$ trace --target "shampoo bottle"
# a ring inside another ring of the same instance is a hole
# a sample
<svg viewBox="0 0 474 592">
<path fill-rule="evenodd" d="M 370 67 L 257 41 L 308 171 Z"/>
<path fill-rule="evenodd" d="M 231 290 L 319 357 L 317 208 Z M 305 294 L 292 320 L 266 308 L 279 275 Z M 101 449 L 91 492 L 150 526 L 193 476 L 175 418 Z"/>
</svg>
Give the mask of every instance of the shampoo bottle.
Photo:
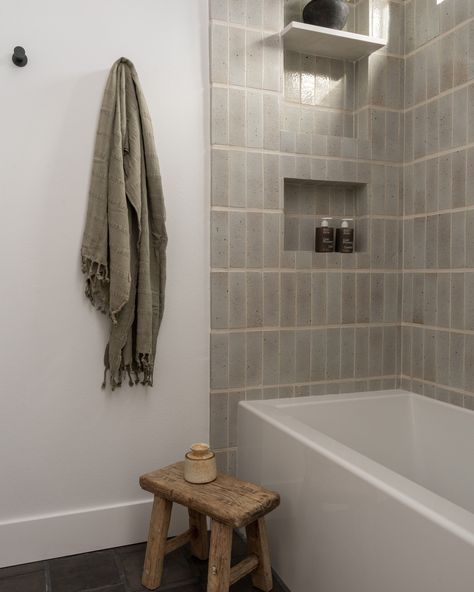
<svg viewBox="0 0 474 592">
<path fill-rule="evenodd" d="M 335 247 L 334 236 L 334 228 L 329 226 L 329 222 L 332 218 L 324 218 L 321 222 L 321 226 L 316 228 L 315 251 L 322 253 L 334 252 Z"/>
<path fill-rule="evenodd" d="M 342 220 L 341 227 L 336 230 L 336 251 L 342 253 L 353 253 L 354 249 L 354 229 L 349 226 L 349 222 L 353 220 L 348 218 Z"/>
</svg>

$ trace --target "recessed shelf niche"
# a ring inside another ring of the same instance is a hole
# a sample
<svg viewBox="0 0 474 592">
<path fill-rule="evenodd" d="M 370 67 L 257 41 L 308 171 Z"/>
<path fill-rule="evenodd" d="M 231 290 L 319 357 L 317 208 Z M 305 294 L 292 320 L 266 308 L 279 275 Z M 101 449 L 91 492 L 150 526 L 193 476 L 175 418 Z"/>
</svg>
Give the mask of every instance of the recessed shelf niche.
<svg viewBox="0 0 474 592">
<path fill-rule="evenodd" d="M 364 138 L 368 132 L 368 121 L 367 112 L 360 108 L 367 105 L 366 89 L 369 72 L 369 56 L 386 45 L 386 40 L 377 36 L 362 34 L 368 32 L 371 10 L 369 5 L 363 7 L 358 4 L 353 8 L 359 11 L 359 18 L 352 23 L 351 28 L 357 23 L 358 32 L 333 30 L 292 20 L 280 33 L 284 50 L 285 94 L 285 110 L 281 129 L 284 146 L 291 148 L 284 151 L 291 151 L 292 133 L 301 134 L 298 138 L 303 145 L 308 133 L 339 137 Z M 383 27 L 376 27 L 377 34 L 385 34 Z M 290 12 L 299 13 L 295 5 Z"/>
<path fill-rule="evenodd" d="M 320 225 L 321 219 L 325 217 L 333 217 L 336 228 L 343 217 L 354 218 L 356 252 L 366 251 L 368 222 L 367 213 L 367 185 L 363 183 L 330 181 L 308 180 L 284 178 L 284 250 L 289 251 L 315 251 L 315 228 Z"/>
</svg>

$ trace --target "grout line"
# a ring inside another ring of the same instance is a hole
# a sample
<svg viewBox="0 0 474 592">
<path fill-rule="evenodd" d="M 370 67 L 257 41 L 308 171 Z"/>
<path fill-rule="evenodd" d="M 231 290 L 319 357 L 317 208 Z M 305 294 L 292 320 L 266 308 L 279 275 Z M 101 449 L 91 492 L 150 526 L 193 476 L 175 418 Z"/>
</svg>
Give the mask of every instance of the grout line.
<svg viewBox="0 0 474 592">
<path fill-rule="evenodd" d="M 249 208 L 242 206 L 211 206 L 211 211 L 220 212 L 230 212 L 253 213 L 283 214 L 285 209 L 257 208 Z"/>
<path fill-rule="evenodd" d="M 440 40 L 454 33 L 458 30 L 474 21 L 474 17 L 466 19 L 462 22 L 456 25 L 447 31 L 439 33 L 413 50 L 407 53 L 404 53 L 404 58 L 407 59 L 426 48 L 436 43 Z"/>
<path fill-rule="evenodd" d="M 445 327 L 437 325 L 432 325 L 402 321 L 400 327 L 415 328 L 426 331 L 437 331 L 445 333 L 453 333 L 461 335 L 474 335 L 474 330 L 464 329 L 459 329 L 451 327 Z"/>
<path fill-rule="evenodd" d="M 448 274 L 452 273 L 456 274 L 463 273 L 474 273 L 474 267 L 468 268 L 406 268 L 405 266 L 402 270 L 398 270 L 403 274 L 424 274 L 428 275 L 439 274 Z"/>
<path fill-rule="evenodd" d="M 51 561 L 47 560 L 45 562 L 44 572 L 45 582 L 45 588 L 46 592 L 52 592 L 52 583 L 51 579 L 50 562 Z"/>
<path fill-rule="evenodd" d="M 474 83 L 474 78 L 467 81 L 451 87 L 436 94 L 410 106 L 411 107 L 405 107 L 402 111 L 403 114 L 413 111 L 421 107 L 429 104 L 437 100 L 446 96 L 453 95 L 458 91 L 463 89 L 468 88 Z"/>
<path fill-rule="evenodd" d="M 320 218 L 326 218 L 330 217 L 333 219 L 344 219 L 349 217 L 349 215 L 324 213 L 309 214 L 287 213 L 283 210 L 284 216 L 285 218 L 298 219 L 309 219 L 317 221 Z M 368 214 L 361 215 L 351 214 L 351 218 L 356 222 L 363 220 L 369 220 L 373 219 L 382 220 L 390 220 L 403 221 L 405 217 L 396 215 Z M 268 210 L 259 210 L 260 212 L 264 213 Z M 277 212 L 280 213 L 281 209 Z"/>
<path fill-rule="evenodd" d="M 432 216 L 436 216 L 444 214 L 461 213 L 469 211 L 474 210 L 474 205 L 467 205 L 459 207 L 448 209 L 440 209 L 422 213 L 410 214 L 404 214 L 401 218 L 404 220 L 419 218 L 427 218 Z"/>
<path fill-rule="evenodd" d="M 284 107 L 286 106 L 295 108 L 297 107 L 303 110 L 311 111 L 316 109 L 323 110 L 333 111 L 341 114 L 357 116 L 364 111 L 371 110 L 376 110 L 403 114 L 405 110 L 402 108 L 389 107 L 385 105 L 381 105 L 370 103 L 366 103 L 356 107 L 353 109 L 345 109 L 334 107 L 328 107 L 318 104 L 309 104 L 291 100 L 284 97 Z M 334 136 L 337 137 L 347 137 L 357 139 L 357 136 Z M 277 94 L 281 95 L 282 93 L 278 91 L 273 91 Z M 318 134 L 322 136 L 326 134 Z M 286 131 L 285 129 L 280 131 Z"/>
<path fill-rule="evenodd" d="M 280 272 L 283 273 L 300 273 L 304 274 L 319 273 L 331 273 L 366 274 L 370 273 L 383 274 L 401 274 L 400 268 L 384 269 L 386 268 L 356 268 L 350 267 L 346 268 L 336 267 L 319 267 L 297 268 L 271 267 L 260 268 L 234 267 L 228 268 L 210 267 L 211 273 L 265 273 L 269 272 L 274 273 Z M 313 253 L 313 251 L 284 251 L 287 253 Z M 324 255 L 324 253 L 316 253 L 319 255 Z M 344 255 L 339 253 L 333 253 L 337 255 Z M 474 271 L 473 267 L 470 271 Z M 430 273 L 434 272 L 431 269 Z"/>
<path fill-rule="evenodd" d="M 404 114 L 405 110 L 402 107 L 398 108 L 388 107 L 384 105 L 380 105 L 371 103 L 367 103 L 349 112 L 355 116 L 361 113 L 366 110 L 374 110 Z"/>
<path fill-rule="evenodd" d="M 211 206 L 211 212 L 224 213 L 255 213 L 279 215 L 283 214 L 285 218 L 295 218 L 316 219 L 328 217 L 336 219 L 345 219 L 351 217 L 352 220 L 358 221 L 374 219 L 381 220 L 390 220 L 403 221 L 406 217 L 397 215 L 367 214 L 359 215 L 351 213 L 350 214 L 336 213 L 324 213 L 320 212 L 313 214 L 286 213 L 284 209 L 249 208 L 238 206 L 219 206 Z"/>
<path fill-rule="evenodd" d="M 401 380 L 415 381 L 430 385 L 439 388 L 453 392 L 457 394 L 461 394 L 465 397 L 467 397 L 471 400 L 474 400 L 474 393 L 461 388 L 457 388 L 450 385 L 445 385 L 441 383 L 430 381 L 423 378 L 408 376 L 404 374 L 400 375 Z"/>
<path fill-rule="evenodd" d="M 210 87 L 213 88 L 227 90 L 238 90 L 244 93 L 252 92 L 253 93 L 257 91 L 262 94 L 274 96 L 281 97 L 282 92 L 278 90 L 266 89 L 265 88 L 249 86 L 245 84 L 241 85 L 234 84 L 230 83 L 214 82 L 210 82 Z M 336 107 L 333 109 L 337 111 Z"/>
<path fill-rule="evenodd" d="M 395 374 L 389 375 L 380 375 L 364 377 L 356 377 L 326 380 L 320 381 L 300 382 L 290 383 L 264 384 L 248 386 L 234 387 L 219 389 L 210 389 L 211 394 L 224 396 L 231 393 L 260 390 L 272 388 L 295 388 L 305 386 L 347 383 L 356 382 L 362 382 L 376 380 L 390 380 L 399 378 L 399 375 Z"/>
<path fill-rule="evenodd" d="M 253 154 L 265 154 L 294 157 L 295 159 L 304 158 L 316 160 L 326 160 L 333 161 L 352 162 L 356 164 L 371 164 L 396 167 L 402 167 L 403 163 L 398 160 L 389 160 L 361 159 L 356 156 L 352 157 L 307 154 L 303 154 L 292 152 L 283 152 L 280 150 L 272 150 L 259 147 L 236 146 L 228 144 L 221 144 L 213 143 L 210 150 L 237 151 Z M 341 182 L 348 183 L 356 183 L 366 185 L 370 182 L 353 179 Z M 334 180 L 328 179 L 324 179 L 329 183 L 340 183 L 341 179 Z M 299 178 L 298 181 L 304 181 L 321 180 L 308 178 Z M 343 136 L 330 136 L 337 138 L 343 138 Z"/>
<path fill-rule="evenodd" d="M 210 18 L 209 21 L 211 25 L 215 24 L 246 31 L 258 32 L 270 36 L 275 36 L 280 35 L 280 29 L 276 30 L 268 29 L 263 28 L 245 24 L 231 22 L 230 20 L 223 20 L 214 18 Z"/>
<path fill-rule="evenodd" d="M 355 109 L 350 109 L 338 107 L 333 107 L 324 105 L 317 103 L 311 104 L 289 99 L 284 95 L 284 91 L 278 93 L 279 95 L 283 95 L 283 108 L 287 107 L 290 108 L 298 108 L 304 111 L 313 112 L 317 109 L 317 110 L 334 112 L 345 115 L 355 115 L 356 113 Z M 353 137 L 351 136 L 341 136 L 344 137 Z"/>
<path fill-rule="evenodd" d="M 79 592 L 106 592 L 110 590 L 116 589 L 119 584 L 120 586 L 119 582 L 114 584 L 109 584 L 102 586 L 84 589 L 83 589 Z"/>
<path fill-rule="evenodd" d="M 128 583 L 123 565 L 116 551 L 116 547 L 112 551 L 113 556 L 116 567 L 120 577 L 120 582 L 124 588 L 125 592 L 131 592 L 130 587 L 129 589 Z"/>
<path fill-rule="evenodd" d="M 440 151 L 420 156 L 409 161 L 395 160 L 380 160 L 367 158 L 363 159 L 356 156 L 321 155 L 315 154 L 291 152 L 286 152 L 279 150 L 272 150 L 263 148 L 218 144 L 212 144 L 211 149 L 219 150 L 236 151 L 255 154 L 269 154 L 299 158 L 307 158 L 311 159 L 349 162 L 365 164 L 405 168 L 421 162 L 425 162 L 430 160 L 458 152 L 467 151 L 474 147 L 474 142 L 470 142 Z M 322 137 L 329 138 L 345 139 L 347 136 L 328 136 L 322 135 Z M 346 183 L 359 183 L 368 184 L 369 181 L 366 182 L 354 180 Z M 327 181 L 335 183 L 340 182 L 340 180 L 331 181 Z M 307 178 L 309 179 L 300 179 L 310 181 L 316 179 Z M 358 138 L 349 138 L 359 142 Z"/>
<path fill-rule="evenodd" d="M 339 323 L 320 325 L 279 326 L 245 327 L 236 327 L 230 328 L 210 329 L 211 335 L 216 335 L 242 333 L 252 333 L 283 332 L 310 331 L 321 331 L 331 329 L 340 329 L 371 328 L 400 327 L 400 321 L 389 322 L 377 321 L 379 322 L 357 323 Z"/>
<path fill-rule="evenodd" d="M 422 162 L 431 160 L 439 157 L 458 152 L 467 151 L 474 147 L 474 142 L 469 142 L 459 146 L 453 147 L 437 152 L 427 154 L 419 157 L 407 162 L 404 162 L 402 165 L 404 169 L 409 166 Z"/>
<path fill-rule="evenodd" d="M 452 218 L 450 222 L 449 250 L 450 256 L 450 264 L 452 263 L 453 247 L 453 238 L 454 232 L 451 231 L 452 223 Z M 449 322 L 451 325 L 453 317 L 452 313 L 453 309 L 453 299 L 452 292 L 453 288 L 450 285 L 450 290 L 451 294 L 448 302 L 449 312 Z M 416 241 L 413 237 L 413 249 L 412 253 L 413 257 L 412 262 L 415 258 L 416 246 Z M 415 303 L 416 298 L 415 291 L 412 285 L 412 302 Z M 423 299 L 423 301 L 423 315 L 424 317 L 426 307 Z M 436 307 L 440 306 L 439 305 L 438 296 L 436 298 Z M 424 246 L 425 251 L 424 258 L 426 264 L 426 246 Z M 437 250 L 439 247 L 439 239 L 436 244 Z M 448 355 L 449 357 L 449 362 L 451 359 L 451 350 Z M 463 357 L 463 375 L 464 373 L 464 355 Z M 425 236 L 424 245 L 426 245 L 426 231 Z M 438 263 L 438 253 L 435 261 Z M 464 237 L 464 244 L 466 241 L 467 237 Z M 437 235 L 439 231 L 439 227 L 437 228 Z M 448 280 L 452 279 L 451 274 Z M 464 221 L 464 226 L 466 226 L 466 221 Z M 463 292 L 464 290 L 464 281 L 463 283 Z M 423 290 L 424 292 L 425 286 L 424 285 Z M 424 300 L 425 297 L 423 294 L 423 298 Z M 464 307 L 464 301 L 463 303 L 463 309 Z M 426 222 L 425 225 L 426 228 Z M 424 283 L 424 277 L 423 280 Z M 414 309 L 414 303 L 413 306 Z"/>
<path fill-rule="evenodd" d="M 106 592 L 110 590 L 116 589 L 117 585 L 118 584 L 110 584 L 104 586 L 93 588 L 82 591 L 80 592 Z"/>
<path fill-rule="evenodd" d="M 401 149 L 402 162 L 401 169 L 401 185 L 400 189 L 401 193 L 402 214 L 405 219 L 406 213 L 406 202 L 404 189 L 406 185 L 406 173 L 407 169 L 405 165 L 407 160 L 406 121 L 405 115 L 408 111 L 406 104 L 407 95 L 406 82 L 406 73 L 407 55 L 405 50 L 407 33 L 406 27 L 407 19 L 406 2 L 402 8 L 403 28 L 403 33 L 402 44 L 404 53 L 403 70 L 401 74 L 403 77 L 402 99 L 403 103 L 403 121 L 400 121 L 401 131 L 401 139 L 403 142 Z M 403 353 L 404 349 L 403 342 L 403 321 L 405 309 L 404 302 L 406 305 L 404 296 L 405 292 L 405 248 L 407 236 L 407 231 L 406 224 L 402 223 L 400 237 L 401 242 L 399 245 L 400 249 L 399 265 L 400 263 L 401 278 L 398 297 L 399 301 L 400 325 L 400 337 L 398 347 L 399 368 L 398 369 L 400 382 L 403 368 Z M 415 145 L 413 133 L 412 144 L 413 155 Z"/>
</svg>

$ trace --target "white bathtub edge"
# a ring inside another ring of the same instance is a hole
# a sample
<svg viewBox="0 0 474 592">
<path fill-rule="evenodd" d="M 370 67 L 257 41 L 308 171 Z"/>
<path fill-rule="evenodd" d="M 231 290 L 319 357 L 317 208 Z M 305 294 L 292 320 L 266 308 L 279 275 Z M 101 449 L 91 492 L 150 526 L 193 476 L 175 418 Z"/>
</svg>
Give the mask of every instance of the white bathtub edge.
<svg viewBox="0 0 474 592">
<path fill-rule="evenodd" d="M 274 426 L 366 481 L 454 534 L 466 542 L 474 546 L 474 517 L 470 512 L 435 493 L 322 433 L 285 414 L 284 409 L 292 404 L 329 401 L 342 401 L 346 398 L 364 398 L 382 396 L 406 395 L 426 399 L 422 396 L 402 390 L 392 390 L 364 393 L 352 393 L 341 395 L 327 395 L 269 400 L 241 401 L 238 405 Z"/>
</svg>

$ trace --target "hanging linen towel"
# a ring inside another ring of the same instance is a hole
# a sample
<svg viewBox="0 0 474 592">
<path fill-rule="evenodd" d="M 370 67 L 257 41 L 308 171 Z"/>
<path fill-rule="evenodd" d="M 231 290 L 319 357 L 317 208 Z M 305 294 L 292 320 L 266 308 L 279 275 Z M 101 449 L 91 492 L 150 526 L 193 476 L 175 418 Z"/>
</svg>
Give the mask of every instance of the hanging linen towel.
<svg viewBox="0 0 474 592">
<path fill-rule="evenodd" d="M 152 386 L 157 337 L 163 314 L 166 271 L 166 245 L 165 210 L 158 159 L 155 148 L 151 119 L 135 68 L 129 60 L 121 58 L 112 66 L 105 89 L 96 138 L 86 224 L 82 244 L 82 269 L 86 279 L 85 293 L 97 309 L 109 315 L 111 323 L 109 341 L 105 351 L 104 388 L 109 371 L 112 390 L 119 385 L 127 372 L 130 386 L 140 381 L 146 385 Z"/>
</svg>

